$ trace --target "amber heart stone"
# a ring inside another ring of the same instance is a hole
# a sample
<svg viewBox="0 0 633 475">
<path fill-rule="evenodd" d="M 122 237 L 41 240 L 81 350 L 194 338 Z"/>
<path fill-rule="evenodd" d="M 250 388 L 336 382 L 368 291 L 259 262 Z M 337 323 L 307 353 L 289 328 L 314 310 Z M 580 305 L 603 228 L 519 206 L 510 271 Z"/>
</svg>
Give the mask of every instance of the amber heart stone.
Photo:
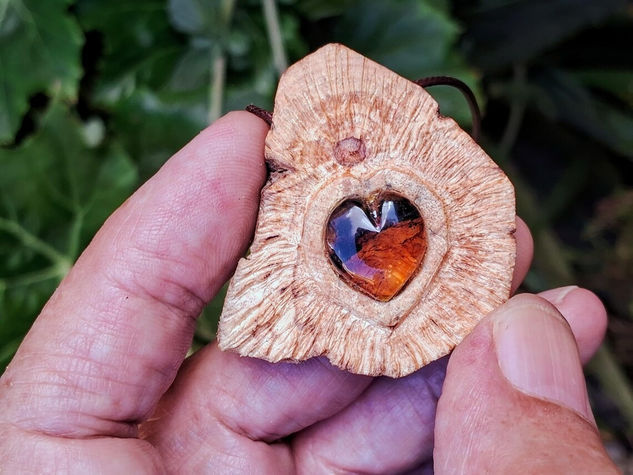
<svg viewBox="0 0 633 475">
<path fill-rule="evenodd" d="M 344 201 L 334 209 L 328 220 L 325 236 L 327 252 L 340 277 L 353 288 L 379 301 L 389 301 L 403 289 L 417 270 L 425 255 L 427 244 L 423 220 L 418 210 L 408 199 L 393 192 L 384 191 L 374 193 L 366 198 L 351 198 Z"/>
</svg>

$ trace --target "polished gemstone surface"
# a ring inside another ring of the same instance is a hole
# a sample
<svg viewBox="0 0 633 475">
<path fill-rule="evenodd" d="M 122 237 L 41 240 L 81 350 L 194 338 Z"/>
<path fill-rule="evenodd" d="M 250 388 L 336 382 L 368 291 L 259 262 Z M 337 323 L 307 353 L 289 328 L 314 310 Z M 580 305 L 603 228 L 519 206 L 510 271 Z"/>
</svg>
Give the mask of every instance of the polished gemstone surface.
<svg viewBox="0 0 633 475">
<path fill-rule="evenodd" d="M 328 221 L 325 235 L 327 252 L 339 275 L 347 284 L 379 301 L 388 301 L 400 292 L 415 273 L 424 257 L 427 245 L 423 219 L 417 209 L 408 199 L 393 192 L 384 191 L 374 193 L 366 198 L 351 198 L 341 203 L 332 213 Z"/>
</svg>

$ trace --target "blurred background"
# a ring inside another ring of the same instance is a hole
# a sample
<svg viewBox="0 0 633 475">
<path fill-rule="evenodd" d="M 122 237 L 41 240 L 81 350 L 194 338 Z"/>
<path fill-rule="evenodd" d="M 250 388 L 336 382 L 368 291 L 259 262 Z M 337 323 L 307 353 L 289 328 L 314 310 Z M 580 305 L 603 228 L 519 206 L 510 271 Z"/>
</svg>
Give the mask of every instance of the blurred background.
<svg viewBox="0 0 633 475">
<path fill-rule="evenodd" d="M 0 0 L 0 372 L 6 366 L 40 309 L 106 217 L 174 152 L 223 112 L 253 103 L 271 110 L 277 79 L 286 66 L 327 42 L 341 42 L 410 79 L 433 75 L 452 75 L 473 87 L 484 113 L 482 147 L 505 169 L 516 187 L 519 214 L 529 223 L 535 238 L 535 261 L 522 289 L 531 292 L 574 283 L 588 287 L 603 299 L 611 316 L 606 342 L 586 370 L 591 399 L 606 444 L 623 471 L 633 473 L 632 451 L 633 435 L 633 188 L 633 4 L 624 0 L 401 0 L 397 1 L 291 0 Z M 468 107 L 460 93 L 444 86 L 428 89 L 439 100 L 442 113 L 455 118 L 466 130 L 471 125 Z M 222 294 L 206 308 L 199 323 L 194 348 L 212 340 L 222 301 Z"/>
</svg>

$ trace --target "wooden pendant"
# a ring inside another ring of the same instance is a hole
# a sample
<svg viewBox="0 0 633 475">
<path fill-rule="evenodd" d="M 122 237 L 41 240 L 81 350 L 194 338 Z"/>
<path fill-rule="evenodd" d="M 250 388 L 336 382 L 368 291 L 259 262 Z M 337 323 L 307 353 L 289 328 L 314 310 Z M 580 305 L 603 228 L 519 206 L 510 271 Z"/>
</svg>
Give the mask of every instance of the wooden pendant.
<svg viewBox="0 0 633 475">
<path fill-rule="evenodd" d="M 340 368 L 366 375 L 404 376 L 450 352 L 473 328 L 480 319 L 508 299 L 515 261 L 515 202 L 513 186 L 501 170 L 452 119 L 440 116 L 437 104 L 424 89 L 343 46 L 327 45 L 290 67 L 281 78 L 275 100 L 272 127 L 266 139 L 265 156 L 271 172 L 262 193 L 256 233 L 249 255 L 240 261 L 228 290 L 218 330 L 219 348 L 270 361 L 301 361 L 322 354 Z"/>
</svg>

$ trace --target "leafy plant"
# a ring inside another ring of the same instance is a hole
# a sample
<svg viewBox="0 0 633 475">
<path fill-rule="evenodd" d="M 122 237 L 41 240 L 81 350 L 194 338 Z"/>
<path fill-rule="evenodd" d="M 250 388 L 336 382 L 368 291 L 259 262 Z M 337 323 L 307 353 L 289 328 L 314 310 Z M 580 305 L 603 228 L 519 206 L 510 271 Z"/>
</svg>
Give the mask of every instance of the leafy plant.
<svg viewBox="0 0 633 475">
<path fill-rule="evenodd" d="M 444 74 L 459 77 L 472 87 L 485 109 L 482 145 L 506 169 L 515 184 L 520 214 L 528 220 L 535 236 L 536 258 L 524 288 L 534 292 L 550 286 L 579 282 L 599 291 L 613 315 L 607 344 L 590 370 L 596 402 L 603 388 L 628 423 L 612 424 L 607 411 L 596 411 L 612 436 L 630 449 L 633 438 L 633 399 L 628 381 L 633 365 L 627 346 L 633 334 L 633 306 L 630 293 L 633 242 L 631 238 L 633 174 L 633 63 L 630 52 L 633 11 L 625 0 L 582 1 L 576 0 L 422 0 L 370 1 L 261 0 L 0 0 L 0 366 L 6 365 L 43 304 L 103 221 L 134 189 L 198 131 L 223 112 L 253 103 L 271 109 L 278 77 L 284 67 L 326 42 L 340 41 L 411 79 Z M 439 87 L 428 90 L 438 98 L 442 112 L 468 127 L 470 119 L 467 105 L 455 90 Z M 202 345 L 213 337 L 222 297 L 211 303 L 200 320 L 195 345 Z"/>
<path fill-rule="evenodd" d="M 29 108 L 29 99 L 34 93 L 43 91 L 67 100 L 73 100 L 77 98 L 79 80 L 81 73 L 81 66 L 78 60 L 82 41 L 82 34 L 77 24 L 65 11 L 70 2 L 69 0 L 53 0 L 44 2 L 32 1 L 15 1 L 3 0 L 0 4 L 0 66 L 2 72 L 0 79 L 0 144 L 10 142 L 16 133 L 22 118 Z"/>
<path fill-rule="evenodd" d="M 137 169 L 124 150 L 115 142 L 101 143 L 101 134 L 94 122 L 82 123 L 65 107 L 54 101 L 38 121 L 38 132 L 13 149 L 0 149 L 0 253 L 1 270 L 0 289 L 0 335 L 2 363 L 6 364 L 35 316 L 109 213 L 132 192 L 137 182 Z"/>
</svg>

